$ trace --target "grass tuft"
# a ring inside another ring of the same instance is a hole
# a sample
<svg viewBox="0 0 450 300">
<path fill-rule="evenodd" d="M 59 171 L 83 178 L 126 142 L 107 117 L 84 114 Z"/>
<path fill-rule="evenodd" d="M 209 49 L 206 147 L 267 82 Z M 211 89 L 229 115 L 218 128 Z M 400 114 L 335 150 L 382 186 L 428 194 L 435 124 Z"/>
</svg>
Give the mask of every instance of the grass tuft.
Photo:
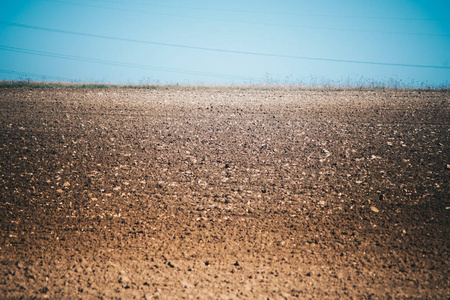
<svg viewBox="0 0 450 300">
<path fill-rule="evenodd" d="M 374 85 L 367 86 L 363 85 L 356 86 L 354 85 L 326 85 L 322 86 L 312 85 L 273 85 L 265 84 L 243 85 L 215 85 L 163 84 L 116 84 L 94 83 L 75 83 L 53 82 L 32 81 L 28 80 L 20 81 L 6 81 L 0 81 L 0 88 L 39 88 L 52 89 L 63 88 L 86 89 L 141 89 L 154 90 L 197 89 L 233 90 L 294 90 L 305 91 L 309 90 L 320 91 L 397 91 L 401 90 L 408 91 L 433 91 L 450 92 L 450 85 L 444 85 L 437 87 L 433 86 L 409 87 L 404 87 L 381 85 L 380 86 Z"/>
</svg>

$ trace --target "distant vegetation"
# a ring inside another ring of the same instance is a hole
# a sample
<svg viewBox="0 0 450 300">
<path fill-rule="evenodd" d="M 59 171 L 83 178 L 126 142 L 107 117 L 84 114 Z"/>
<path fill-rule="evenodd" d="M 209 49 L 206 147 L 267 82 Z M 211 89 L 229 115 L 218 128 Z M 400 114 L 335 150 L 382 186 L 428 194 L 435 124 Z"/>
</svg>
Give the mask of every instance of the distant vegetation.
<svg viewBox="0 0 450 300">
<path fill-rule="evenodd" d="M 0 81 L 0 88 L 70 88 L 93 89 L 121 88 L 149 89 L 165 88 L 167 86 L 153 85 L 125 85 L 115 84 L 93 83 L 74 83 L 54 82 L 50 82 L 30 81 Z"/>
<path fill-rule="evenodd" d="M 418 90 L 422 91 L 426 90 L 435 91 L 450 91 L 450 85 L 432 86 L 409 87 L 369 84 L 371 85 L 362 84 L 358 84 L 347 85 L 343 84 L 333 85 L 317 85 L 291 84 L 287 85 L 273 84 L 252 84 L 248 85 L 228 84 L 221 85 L 219 84 L 159 84 L 117 84 L 95 83 L 76 83 L 54 82 L 32 81 L 28 80 L 14 81 L 6 81 L 0 81 L 0 88 L 64 88 L 87 89 L 149 89 L 151 90 L 158 89 L 241 89 L 245 90 L 250 89 L 264 89 L 268 90 L 273 89 L 302 90 L 359 90 L 363 91 L 404 90 Z"/>
</svg>

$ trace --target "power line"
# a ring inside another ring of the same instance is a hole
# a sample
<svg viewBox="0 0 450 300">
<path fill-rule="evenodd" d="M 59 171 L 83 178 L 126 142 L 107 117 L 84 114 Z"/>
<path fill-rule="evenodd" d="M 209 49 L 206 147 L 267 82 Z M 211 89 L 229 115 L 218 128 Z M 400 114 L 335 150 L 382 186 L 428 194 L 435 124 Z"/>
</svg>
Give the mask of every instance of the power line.
<svg viewBox="0 0 450 300">
<path fill-rule="evenodd" d="M 332 27 L 309 26 L 305 26 L 260 22 L 256 22 L 237 20 L 239 21 L 215 18 L 201 17 L 196 16 L 194 17 L 183 15 L 155 12 L 126 8 L 121 8 L 97 5 L 98 4 L 77 3 L 59 0 L 46 0 L 44 1 L 66 4 L 80 6 L 84 6 L 111 10 L 128 11 L 137 13 L 154 14 L 179 18 L 186 18 L 198 20 L 205 20 L 217 22 L 217 21 L 222 22 L 236 23 L 258 25 L 272 26 L 289 27 L 308 29 L 320 30 L 337 31 L 352 32 L 373 33 L 384 34 L 407 35 L 411 35 L 437 37 L 450 37 L 450 34 L 427 33 L 409 32 L 384 31 L 380 30 L 353 29 Z M 299 14 L 299 16 L 308 16 L 331 17 L 334 15 L 323 15 L 315 14 L 317 15 Z M 163 5 L 156 5 L 154 6 L 171 7 L 175 7 L 177 6 Z M 374 17 L 371 19 L 384 19 L 380 17 Z M 363 19 L 370 17 L 359 17 Z M 204 8 L 205 11 L 210 9 Z M 178 7 L 181 8 L 188 8 L 186 7 Z"/>
<path fill-rule="evenodd" d="M 74 56 L 43 51 L 26 49 L 22 48 L 12 47 L 0 45 L 0 50 L 18 53 L 23 53 L 27 54 L 71 60 L 78 61 L 95 63 L 109 65 L 125 67 L 143 69 L 177 73 L 192 75 L 225 78 L 231 79 L 246 80 L 261 80 L 262 78 L 247 77 L 241 76 L 237 76 L 226 74 L 206 72 L 187 70 L 171 68 L 167 68 L 161 67 L 130 63 L 115 61 L 98 59 L 78 56 Z"/>
<path fill-rule="evenodd" d="M 236 54 L 257 56 L 270 57 L 304 60 L 331 62 L 346 63 L 387 66 L 404 67 L 438 69 L 450 69 L 450 66 L 425 65 L 413 64 L 391 63 L 356 60 L 337 59 L 313 57 L 276 54 L 257 52 L 233 50 L 193 46 L 158 42 L 143 40 L 125 38 L 103 35 L 56 29 L 52 28 L 29 25 L 19 23 L 0 21 L 0 24 L 22 28 L 58 33 L 97 38 L 136 43 L 148 44 L 160 46 L 179 48 L 215 52 Z"/>
<path fill-rule="evenodd" d="M 3 69 L 0 69 L 0 73 L 23 76 L 34 77 L 43 78 L 45 81 L 45 79 L 49 79 L 62 80 L 70 82 L 74 82 L 76 80 L 72 80 L 74 79 L 64 77 L 47 75 L 32 73 L 25 72 L 21 72 Z"/>
<path fill-rule="evenodd" d="M 324 14 L 299 13 L 289 12 L 261 11 L 249 10 L 212 8 L 204 7 L 183 6 L 149 3 L 127 1 L 97 0 L 93 1 L 104 3 L 114 3 L 118 4 L 146 6 L 157 7 L 163 7 L 179 9 L 197 10 L 210 11 L 225 12 L 238 13 L 257 14 L 274 15 L 287 15 L 307 17 L 343 18 L 347 19 L 351 18 L 360 19 L 369 19 L 392 20 L 420 21 L 434 21 L 447 20 L 445 19 L 424 18 L 408 17 L 395 17 L 373 16 L 342 15 Z M 91 4 L 76 3 L 58 0 L 45 0 L 47 1 L 64 3 L 78 5 L 89 5 Z M 101 7 L 104 8 L 110 8 L 108 7 Z"/>
</svg>

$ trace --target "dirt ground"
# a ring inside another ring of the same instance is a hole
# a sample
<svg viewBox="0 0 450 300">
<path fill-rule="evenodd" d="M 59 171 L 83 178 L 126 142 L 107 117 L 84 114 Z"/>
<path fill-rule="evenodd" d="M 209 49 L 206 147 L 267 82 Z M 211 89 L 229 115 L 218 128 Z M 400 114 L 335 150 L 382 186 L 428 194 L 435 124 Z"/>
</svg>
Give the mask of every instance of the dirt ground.
<svg viewBox="0 0 450 300">
<path fill-rule="evenodd" d="M 443 91 L 390 91 L 254 89 L 159 89 L 155 90 L 109 89 L 53 89 L 1 88 L 0 98 L 0 298 L 101 299 L 223 299 L 246 298 L 256 299 L 329 298 L 382 299 L 397 298 L 449 298 L 450 201 L 449 196 L 450 160 L 450 93 Z"/>
</svg>

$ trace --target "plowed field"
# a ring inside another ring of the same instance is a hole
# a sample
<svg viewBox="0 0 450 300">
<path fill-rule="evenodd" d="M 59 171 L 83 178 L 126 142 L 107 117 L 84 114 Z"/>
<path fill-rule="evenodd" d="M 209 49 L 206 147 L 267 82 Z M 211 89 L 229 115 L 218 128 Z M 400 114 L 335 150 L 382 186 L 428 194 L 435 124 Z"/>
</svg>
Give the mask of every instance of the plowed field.
<svg viewBox="0 0 450 300">
<path fill-rule="evenodd" d="M 170 89 L 166 90 L 98 89 L 39 89 L 1 88 L 0 94 L 0 298 L 165 299 L 223 299 L 246 298 L 258 299 L 327 298 L 450 298 L 449 260 L 450 238 L 450 93 L 443 91 L 365 91 L 262 89 Z"/>
</svg>

